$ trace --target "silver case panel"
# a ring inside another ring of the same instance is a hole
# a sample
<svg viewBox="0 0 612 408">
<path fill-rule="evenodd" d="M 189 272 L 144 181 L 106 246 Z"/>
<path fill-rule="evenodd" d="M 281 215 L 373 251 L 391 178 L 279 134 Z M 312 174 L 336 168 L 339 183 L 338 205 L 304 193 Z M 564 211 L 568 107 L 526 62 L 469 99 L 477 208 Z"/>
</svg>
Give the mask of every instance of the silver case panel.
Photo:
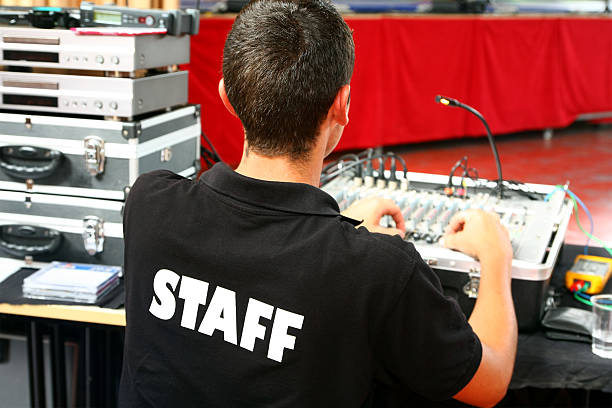
<svg viewBox="0 0 612 408">
<path fill-rule="evenodd" d="M 58 250 L 54 253 L 34 256 L 35 261 L 46 262 L 55 261 L 77 262 L 114 265 L 123 265 L 123 246 L 122 213 L 123 203 L 114 201 L 40 194 L 30 194 L 6 191 L 0 191 L 0 225 L 28 225 L 53 229 L 59 231 L 62 236 L 62 241 Z M 104 238 L 103 251 L 95 255 L 89 255 L 85 249 L 83 237 L 83 219 L 87 216 L 96 216 L 104 221 Z M 18 258 L 8 253 L 0 247 L 0 256 Z"/>
<path fill-rule="evenodd" d="M 25 145 L 60 150 L 64 155 L 63 162 L 55 173 L 48 177 L 36 180 L 29 190 L 24 180 L 14 179 L 0 170 L 0 189 L 26 192 L 59 194 L 120 200 L 125 198 L 125 188 L 131 186 L 140 174 L 158 169 L 166 169 L 185 176 L 192 176 L 196 171 L 195 166 L 199 158 L 200 126 L 199 107 L 192 105 L 136 122 L 117 122 L 101 120 L 64 118 L 13 114 L 0 114 L 0 146 L 11 145 Z M 84 156 L 85 149 L 83 139 L 87 136 L 97 136 L 105 141 L 106 158 L 103 173 L 93 176 L 87 172 Z M 171 154 L 170 160 L 162 162 L 162 157 L 165 150 Z M 122 134 L 128 131 L 139 136 L 126 139 Z"/>
</svg>

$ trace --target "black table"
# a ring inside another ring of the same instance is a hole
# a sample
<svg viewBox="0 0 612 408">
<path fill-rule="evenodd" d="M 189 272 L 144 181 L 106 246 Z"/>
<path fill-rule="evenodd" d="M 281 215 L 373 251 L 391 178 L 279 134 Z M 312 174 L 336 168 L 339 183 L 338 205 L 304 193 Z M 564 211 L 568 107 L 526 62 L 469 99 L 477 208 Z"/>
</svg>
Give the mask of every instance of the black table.
<svg viewBox="0 0 612 408">
<path fill-rule="evenodd" d="M 510 390 L 531 389 L 582 390 L 612 393 L 612 360 L 599 357 L 591 353 L 591 345 L 586 343 L 548 339 L 541 328 L 534 333 L 519 333 L 517 354 L 514 372 L 510 386 Z M 573 265 L 576 255 L 583 253 L 583 246 L 571 245 L 564 245 L 560 258 L 553 272 L 550 286 L 558 305 L 590 310 L 589 306 L 576 301 L 565 287 L 565 272 Z M 589 392 L 585 392 L 579 397 L 567 395 L 564 406 L 602 406 L 612 407 L 612 394 L 597 397 L 599 402 L 593 402 Z M 610 256 L 603 248 L 589 248 L 589 255 Z M 603 292 L 612 293 L 612 279 L 606 286 Z M 559 395 L 549 395 L 549 400 L 559 399 Z M 537 404 L 533 401 L 527 402 L 531 405 Z M 583 401 L 575 401 L 581 397 Z M 542 406 L 542 401 L 536 405 Z"/>
<path fill-rule="evenodd" d="M 601 358 L 591 353 L 591 344 L 547 339 L 542 329 L 531 333 L 519 333 L 517 356 L 514 373 L 507 398 L 499 405 L 505 407 L 528 406 L 601 406 L 612 407 L 612 360 Z M 41 334 L 52 335 L 61 329 L 61 333 L 76 331 L 86 355 L 92 356 L 90 349 L 97 358 L 85 361 L 82 373 L 86 373 L 87 380 L 82 381 L 84 398 L 79 400 L 85 406 L 115 406 L 117 381 L 120 368 L 123 328 L 92 323 L 65 321 L 48 318 L 31 318 L 4 314 L 5 319 L 25 319 L 30 342 L 33 346 L 41 341 Z M 574 300 L 564 288 L 564 274 L 573 264 L 575 256 L 583 251 L 583 246 L 564 245 L 551 279 L 551 285 L 560 300 L 560 305 L 588 309 L 588 306 Z M 32 406 L 45 406 L 41 378 L 34 376 Z M 600 248 L 590 248 L 589 254 L 607 256 L 606 252 Z M 603 404 L 592 404 L 591 391 L 599 393 L 597 400 L 604 400 Z M 567 390 L 579 390 L 579 396 L 569 394 L 559 398 L 559 393 L 567 394 Z M 40 356 L 31 356 L 30 364 L 41 361 Z M 612 293 L 612 280 L 606 287 L 606 292 Z M 30 347 L 30 351 L 42 350 L 40 347 Z M 57 384 L 58 389 L 65 389 L 65 384 Z M 59 350 L 55 342 L 53 350 Z M 40 369 L 33 372 L 43 373 Z M 555 403 L 561 399 L 564 403 Z M 56 360 L 61 361 L 61 354 Z M 88 387 L 95 384 L 95 389 Z"/>
</svg>

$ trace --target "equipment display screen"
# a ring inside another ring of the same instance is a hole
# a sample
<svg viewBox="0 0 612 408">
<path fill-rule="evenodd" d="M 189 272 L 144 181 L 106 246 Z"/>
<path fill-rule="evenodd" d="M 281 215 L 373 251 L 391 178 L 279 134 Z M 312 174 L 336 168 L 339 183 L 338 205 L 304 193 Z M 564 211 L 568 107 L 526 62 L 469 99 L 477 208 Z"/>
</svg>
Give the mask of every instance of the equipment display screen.
<svg viewBox="0 0 612 408">
<path fill-rule="evenodd" d="M 110 24 L 121 25 L 121 12 L 109 11 L 104 11 L 94 10 L 93 16 L 93 20 L 95 23 Z"/>
<path fill-rule="evenodd" d="M 55 63 L 59 62 L 59 54 L 51 52 L 24 51 L 8 50 L 3 50 L 3 60 L 12 61 L 21 61 L 44 62 L 51 62 Z"/>
<path fill-rule="evenodd" d="M 56 97 L 43 96 L 31 95 L 7 94 L 2 94 L 2 104 L 23 105 L 41 106 L 48 107 L 58 107 L 58 98 Z"/>
<path fill-rule="evenodd" d="M 580 259 L 575 265 L 572 270 L 576 272 L 584 272 L 591 273 L 596 275 L 605 276 L 609 269 L 609 264 L 592 260 Z"/>
</svg>

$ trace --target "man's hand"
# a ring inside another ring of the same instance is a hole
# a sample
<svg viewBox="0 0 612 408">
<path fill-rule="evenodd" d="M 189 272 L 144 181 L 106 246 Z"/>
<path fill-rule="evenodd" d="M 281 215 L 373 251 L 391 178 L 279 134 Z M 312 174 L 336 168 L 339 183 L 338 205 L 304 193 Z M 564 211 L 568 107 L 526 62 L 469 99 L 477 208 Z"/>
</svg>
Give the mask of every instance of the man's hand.
<svg viewBox="0 0 612 408">
<path fill-rule="evenodd" d="M 485 407 L 492 406 L 498 403 L 506 393 L 512 375 L 517 343 L 517 325 L 511 293 L 511 273 L 512 251 L 508 231 L 501 225 L 498 215 L 480 210 L 468 210 L 457 214 L 451 219 L 444 236 L 444 245 L 449 248 L 458 250 L 479 259 L 481 267 L 479 291 L 474 309 L 468 321 L 482 343 L 482 358 L 479 367 L 471 380 L 454 398 L 467 404 Z"/>
<path fill-rule="evenodd" d="M 505 263 L 510 263 L 513 257 L 511 245 L 508 232 L 500 222 L 499 216 L 495 213 L 478 210 L 467 210 L 456 214 L 451 220 L 445 230 L 444 241 L 444 246 L 457 250 L 474 257 L 478 259 L 482 262 L 488 262 L 494 260 Z"/>
<path fill-rule="evenodd" d="M 377 232 L 392 235 L 398 234 L 403 238 L 405 234 L 405 227 L 404 220 L 399 207 L 391 200 L 378 197 L 369 197 L 355 202 L 345 210 L 342 213 L 344 216 L 358 220 L 363 220 L 362 224 L 371 232 Z M 391 216 L 395 222 L 397 228 L 384 228 L 379 225 L 381 218 L 386 215 Z"/>
</svg>

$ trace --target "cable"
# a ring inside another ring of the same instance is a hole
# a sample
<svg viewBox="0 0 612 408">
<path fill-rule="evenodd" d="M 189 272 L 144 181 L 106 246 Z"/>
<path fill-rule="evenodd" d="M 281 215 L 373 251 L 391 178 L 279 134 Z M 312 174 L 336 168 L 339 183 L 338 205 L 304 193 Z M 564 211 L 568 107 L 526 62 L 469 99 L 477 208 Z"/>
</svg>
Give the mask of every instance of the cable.
<svg viewBox="0 0 612 408">
<path fill-rule="evenodd" d="M 353 158 L 355 162 L 356 161 L 359 161 L 359 156 L 355 154 L 351 153 L 350 153 L 342 155 L 339 159 L 338 159 L 328 164 L 322 169 L 322 173 L 326 173 L 327 171 L 335 166 L 340 165 L 345 159 L 349 158 Z"/>
<path fill-rule="evenodd" d="M 320 183 L 323 184 L 328 181 L 349 170 L 364 163 L 371 162 L 371 161 L 386 157 L 387 153 L 380 153 L 382 154 L 375 155 L 356 161 L 350 162 L 347 166 L 337 170 L 329 174 L 321 175 Z"/>
<path fill-rule="evenodd" d="M 213 156 L 211 158 L 217 162 L 223 162 L 223 161 L 220 156 L 217 152 L 214 146 L 203 131 L 202 130 L 201 135 L 202 137 L 210 147 L 212 151 Z"/>
<path fill-rule="evenodd" d="M 447 187 L 451 188 L 453 187 L 452 180 L 453 177 L 457 169 L 460 167 L 464 169 L 464 172 L 467 171 L 467 165 L 468 157 L 466 156 L 462 156 L 464 157 L 457 161 L 451 169 L 448 180 L 447 185 Z"/>
<path fill-rule="evenodd" d="M 586 206 L 578 196 L 569 190 L 569 189 L 559 185 L 556 185 L 554 190 L 547 194 L 544 201 L 548 201 L 555 191 L 561 190 L 568 194 L 572 200 L 574 208 L 574 213 L 577 224 L 581 230 L 588 238 L 585 245 L 584 251 L 585 255 L 588 255 L 588 245 L 591 239 L 595 240 L 602 244 L 602 245 L 612 256 L 612 251 L 606 246 L 604 242 L 597 238 L 592 235 L 594 230 L 594 223 L 591 214 Z M 583 228 L 579 220 L 578 210 L 577 201 L 585 212 L 590 222 L 590 233 L 587 233 Z"/>
<path fill-rule="evenodd" d="M 361 152 L 357 155 L 359 158 L 363 157 L 367 157 L 372 155 L 374 153 L 374 149 L 373 148 L 369 148 Z"/>
<path fill-rule="evenodd" d="M 587 305 L 592 306 L 592 302 L 589 300 L 583 299 L 580 295 L 579 297 L 578 292 L 575 292 L 574 294 L 574 298 L 580 302 L 581 302 Z"/>
<path fill-rule="evenodd" d="M 399 155 L 394 152 L 381 153 L 377 155 L 373 155 L 374 150 L 373 148 L 369 148 L 357 154 L 351 153 L 345 154 L 336 160 L 327 164 L 322 170 L 322 178 L 325 178 L 327 173 L 333 168 L 342 165 L 345 160 L 349 158 L 353 159 L 352 163 L 361 164 L 369 162 L 376 159 L 385 161 L 383 159 L 390 158 L 399 161 L 403 168 L 404 177 L 406 178 L 408 170 L 405 160 Z M 356 166 L 350 165 L 352 166 L 339 168 L 334 171 L 343 170 L 341 169 L 348 170 Z M 358 167 L 358 171 L 356 176 L 361 177 L 363 170 Z M 366 172 L 374 171 L 370 162 L 367 170 L 366 168 Z M 381 172 L 380 162 L 379 164 L 379 172 Z M 366 161 L 360 159 L 365 157 Z M 336 177 L 334 176 L 329 178 Z"/>
<path fill-rule="evenodd" d="M 401 163 L 404 170 L 404 177 L 407 177 L 407 166 L 405 160 L 399 155 L 394 152 L 388 152 L 387 155 L 388 156 L 396 159 L 397 160 Z"/>
<path fill-rule="evenodd" d="M 208 167 L 209 168 L 213 166 L 215 162 L 214 161 L 210 156 L 210 152 L 205 148 L 202 145 L 200 148 L 200 154 L 201 158 L 205 161 Z"/>
<path fill-rule="evenodd" d="M 572 197 L 574 208 L 576 221 L 579 227 L 584 234 L 591 239 L 595 240 L 596 241 L 601 244 L 604 249 L 612 256 L 612 249 L 606 246 L 606 245 L 603 241 L 591 234 L 585 231 L 581 224 L 580 223 L 578 215 L 578 207 L 575 199 Z M 588 247 L 588 244 L 584 246 Z"/>
<path fill-rule="evenodd" d="M 573 292 L 574 298 L 579 301 L 587 305 L 592 306 L 593 306 L 593 304 L 591 300 L 591 296 L 583 292 L 589 289 L 589 284 L 587 281 L 584 286 L 583 286 L 579 289 Z M 600 304 L 607 306 L 612 306 L 612 302 L 602 299 Z"/>
<path fill-rule="evenodd" d="M 353 168 L 367 162 L 371 163 L 371 160 L 377 159 L 379 156 L 372 156 L 372 157 L 351 162 L 346 166 L 339 169 L 331 173 L 327 174 L 322 174 L 320 179 L 320 183 L 323 184 L 328 181 Z M 367 168 L 366 171 L 367 173 Z"/>
</svg>

